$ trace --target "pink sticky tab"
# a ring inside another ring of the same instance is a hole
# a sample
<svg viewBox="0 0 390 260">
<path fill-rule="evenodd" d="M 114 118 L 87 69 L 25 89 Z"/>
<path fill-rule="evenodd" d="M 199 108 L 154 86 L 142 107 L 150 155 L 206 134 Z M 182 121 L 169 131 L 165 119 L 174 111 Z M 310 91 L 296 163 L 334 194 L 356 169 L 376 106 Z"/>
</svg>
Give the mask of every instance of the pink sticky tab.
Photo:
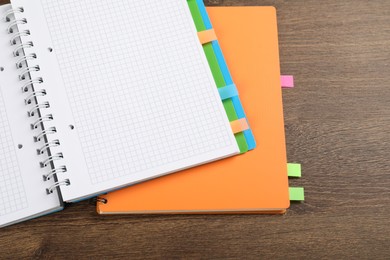
<svg viewBox="0 0 390 260">
<path fill-rule="evenodd" d="M 282 88 L 293 88 L 294 86 L 294 80 L 293 76 L 289 75 L 282 75 L 281 78 L 281 84 Z"/>
</svg>

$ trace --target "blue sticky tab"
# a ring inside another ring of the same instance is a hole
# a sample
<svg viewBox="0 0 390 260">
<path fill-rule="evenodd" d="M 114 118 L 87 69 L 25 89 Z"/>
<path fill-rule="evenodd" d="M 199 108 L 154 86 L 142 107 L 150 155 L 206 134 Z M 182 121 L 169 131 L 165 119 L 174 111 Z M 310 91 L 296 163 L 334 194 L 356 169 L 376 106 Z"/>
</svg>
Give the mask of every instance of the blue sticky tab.
<svg viewBox="0 0 390 260">
<path fill-rule="evenodd" d="M 204 24 L 206 28 L 206 30 L 211 29 L 212 29 L 212 25 L 207 13 L 203 0 L 196 0 L 197 4 L 203 20 Z"/>
<path fill-rule="evenodd" d="M 236 96 L 238 95 L 238 92 L 236 86 L 233 84 L 220 88 L 218 88 L 219 93 L 221 98 L 221 100 L 225 100 Z"/>
<path fill-rule="evenodd" d="M 225 81 L 227 85 L 232 84 L 233 84 L 233 81 L 230 73 L 224 58 L 222 51 L 220 47 L 219 42 L 215 41 L 213 42 L 212 43 L 213 49 L 214 51 L 220 66 L 221 71 L 224 77 Z"/>
</svg>

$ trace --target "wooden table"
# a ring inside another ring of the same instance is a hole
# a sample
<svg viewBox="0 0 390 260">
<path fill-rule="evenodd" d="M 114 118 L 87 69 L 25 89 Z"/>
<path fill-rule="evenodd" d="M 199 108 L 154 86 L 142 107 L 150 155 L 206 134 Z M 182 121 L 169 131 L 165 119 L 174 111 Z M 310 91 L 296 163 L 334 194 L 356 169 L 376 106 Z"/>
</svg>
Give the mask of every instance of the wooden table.
<svg viewBox="0 0 390 260">
<path fill-rule="evenodd" d="M 210 5 L 275 5 L 278 10 L 282 73 L 295 75 L 296 88 L 284 91 L 285 116 L 288 154 L 289 162 L 301 162 L 303 167 L 303 178 L 292 182 L 292 186 L 304 186 L 306 190 L 306 203 L 293 204 L 285 216 L 236 215 L 218 216 L 98 216 L 92 203 L 84 202 L 72 205 L 59 213 L 6 228 L 0 230 L 0 257 L 38 257 L 83 258 L 90 257 L 175 258 L 235 258 L 239 259 L 254 258 L 386 258 L 390 257 L 390 51 L 390 1 L 378 0 L 348 0 L 340 1 L 296 0 L 292 1 L 272 0 L 211 0 L 205 2 Z"/>
</svg>

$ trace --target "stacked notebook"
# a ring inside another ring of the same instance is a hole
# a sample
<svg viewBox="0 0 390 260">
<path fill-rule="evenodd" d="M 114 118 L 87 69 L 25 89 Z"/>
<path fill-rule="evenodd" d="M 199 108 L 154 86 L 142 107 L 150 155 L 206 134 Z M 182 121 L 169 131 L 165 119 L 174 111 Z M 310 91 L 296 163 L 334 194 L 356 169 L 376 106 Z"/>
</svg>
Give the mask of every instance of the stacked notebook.
<svg viewBox="0 0 390 260">
<path fill-rule="evenodd" d="M 227 213 L 231 212 L 254 213 L 283 213 L 289 205 L 287 167 L 280 79 L 276 14 L 275 9 L 271 7 L 216 7 L 208 8 L 209 20 L 203 5 L 190 5 L 198 31 L 211 30 L 211 23 L 218 39 L 203 46 L 207 57 L 210 48 L 215 53 L 208 55 L 210 64 L 218 63 L 219 69 L 214 77 L 216 82 L 225 80 L 230 83 L 233 78 L 252 129 L 257 142 L 257 148 L 243 155 L 188 170 L 101 196 L 97 208 L 99 214 L 190 213 Z M 225 60 L 219 53 L 222 48 Z"/>
<path fill-rule="evenodd" d="M 0 157 L 0 227 L 61 210 L 64 202 L 75 202 L 99 195 L 97 212 L 104 214 L 177 213 L 283 213 L 289 205 L 289 199 L 277 38 L 276 16 L 274 8 L 211 8 L 206 11 L 202 1 L 195 0 L 145 1 L 117 1 L 13 0 L 11 5 L 0 6 L 0 13 L 5 14 L 0 24 L 0 126 L 2 130 Z"/>
</svg>

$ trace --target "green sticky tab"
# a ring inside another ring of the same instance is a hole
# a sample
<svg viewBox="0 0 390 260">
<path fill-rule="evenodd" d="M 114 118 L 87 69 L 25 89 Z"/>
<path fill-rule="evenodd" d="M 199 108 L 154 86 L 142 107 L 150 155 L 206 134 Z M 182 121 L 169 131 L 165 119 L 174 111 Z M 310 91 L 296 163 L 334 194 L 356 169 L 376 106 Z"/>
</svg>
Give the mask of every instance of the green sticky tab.
<svg viewBox="0 0 390 260">
<path fill-rule="evenodd" d="M 304 201 L 304 188 L 302 187 L 290 187 L 289 189 L 289 193 L 290 201 Z"/>
<path fill-rule="evenodd" d="M 218 88 L 226 86 L 226 83 L 223 75 L 218 62 L 217 58 L 213 49 L 212 43 L 208 43 L 203 45 L 204 52 L 209 64 L 210 68 L 216 84 Z"/>
<path fill-rule="evenodd" d="M 287 166 L 288 177 L 293 177 L 300 178 L 301 176 L 301 164 L 293 163 L 288 163 Z"/>
<path fill-rule="evenodd" d="M 196 0 L 187 0 L 188 5 L 194 21 L 196 28 L 198 32 L 206 30 L 206 28 L 204 24 L 203 19 L 197 4 Z"/>
</svg>

